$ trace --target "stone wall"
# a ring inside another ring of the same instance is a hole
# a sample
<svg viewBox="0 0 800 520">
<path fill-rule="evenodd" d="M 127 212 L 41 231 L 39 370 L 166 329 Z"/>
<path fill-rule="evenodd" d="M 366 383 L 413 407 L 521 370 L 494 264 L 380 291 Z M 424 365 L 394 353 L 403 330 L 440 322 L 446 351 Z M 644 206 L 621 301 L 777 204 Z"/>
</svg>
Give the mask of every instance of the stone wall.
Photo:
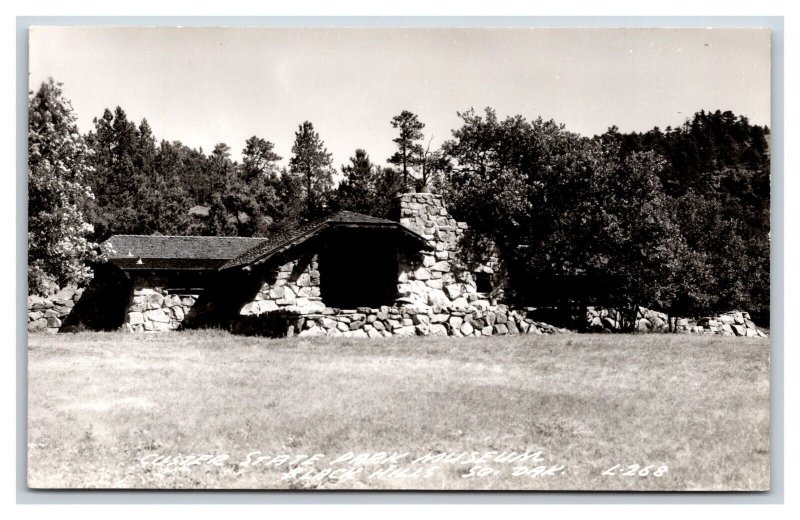
<svg viewBox="0 0 800 520">
<path fill-rule="evenodd" d="M 73 287 L 66 287 L 51 297 L 47 298 L 31 295 L 27 298 L 28 322 L 27 328 L 29 332 L 45 332 L 54 333 L 58 332 L 64 322 L 72 311 L 75 305 L 80 299 L 85 290 Z"/>
<path fill-rule="evenodd" d="M 154 332 L 174 330 L 179 328 L 198 298 L 198 294 L 170 294 L 168 290 L 160 288 L 152 288 L 138 287 L 133 290 L 131 302 L 128 308 L 124 328 L 131 332 Z"/>
<path fill-rule="evenodd" d="M 323 311 L 326 307 L 322 302 L 320 290 L 320 277 L 318 261 L 318 254 L 308 254 L 262 273 L 263 279 L 261 287 L 252 302 L 248 303 L 242 307 L 239 314 L 244 316 L 257 315 L 279 311 L 288 313 L 303 314 Z"/>
<path fill-rule="evenodd" d="M 482 310 L 460 310 L 432 307 L 425 311 L 404 307 L 361 308 L 354 310 L 342 310 L 326 309 L 324 312 L 286 318 L 286 335 L 304 337 L 338 337 L 373 338 L 399 336 L 438 336 L 479 337 L 497 335 L 507 335 L 530 334 L 536 335 L 557 333 L 566 331 L 541 322 L 534 321 L 518 311 L 510 309 L 503 305 L 498 305 Z"/>
<path fill-rule="evenodd" d="M 640 307 L 638 310 L 634 327 L 637 332 L 665 332 L 688 333 L 715 334 L 732 336 L 767 337 L 766 333 L 759 329 L 751 319 L 749 313 L 740 311 L 732 311 L 719 315 L 697 319 L 685 318 L 672 318 L 672 327 L 670 327 L 670 319 L 667 314 Z M 586 314 L 587 329 L 591 332 L 617 332 L 623 329 L 623 315 L 620 311 L 613 309 L 597 309 L 589 307 Z"/>
</svg>

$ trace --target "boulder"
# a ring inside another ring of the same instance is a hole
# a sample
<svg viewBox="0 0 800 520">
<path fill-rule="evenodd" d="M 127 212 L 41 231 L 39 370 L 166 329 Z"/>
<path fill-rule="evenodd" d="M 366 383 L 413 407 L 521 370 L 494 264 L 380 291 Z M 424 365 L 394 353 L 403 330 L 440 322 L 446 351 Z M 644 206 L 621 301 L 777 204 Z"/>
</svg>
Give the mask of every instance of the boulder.
<svg viewBox="0 0 800 520">
<path fill-rule="evenodd" d="M 426 325 L 430 323 L 431 319 L 430 317 L 425 314 L 414 314 L 412 318 L 412 321 L 414 325 Z"/>
<path fill-rule="evenodd" d="M 256 314 L 262 314 L 275 311 L 279 309 L 277 303 L 271 300 L 261 300 L 255 303 L 253 309 Z"/>
<path fill-rule="evenodd" d="M 431 277 L 431 273 L 428 269 L 424 267 L 419 267 L 413 274 L 415 279 L 420 281 L 429 280 Z"/>
<path fill-rule="evenodd" d="M 737 324 L 732 324 L 730 326 L 735 334 L 738 336 L 744 336 L 746 333 L 747 328 L 743 326 L 745 325 Z"/>
<path fill-rule="evenodd" d="M 56 328 L 56 329 L 60 328 L 62 324 L 61 320 L 57 317 L 49 317 L 47 318 L 46 319 L 48 328 Z"/>
<path fill-rule="evenodd" d="M 41 331 L 47 329 L 48 324 L 48 320 L 44 318 L 40 318 L 32 321 L 28 324 L 28 330 L 32 332 L 37 331 Z"/>
<path fill-rule="evenodd" d="M 352 321 L 349 325 L 349 329 L 352 330 L 362 329 L 365 324 L 365 320 L 358 320 L 356 321 Z"/>
<path fill-rule="evenodd" d="M 515 322 L 510 320 L 507 322 L 508 334 L 512 335 L 516 335 L 519 334 L 519 330 Z"/>
<path fill-rule="evenodd" d="M 443 323 L 447 322 L 450 316 L 449 314 L 441 313 L 435 313 L 431 318 L 430 322 L 433 323 Z"/>
<path fill-rule="evenodd" d="M 133 324 L 140 324 L 144 323 L 144 317 L 142 313 L 140 312 L 129 312 L 127 317 L 128 319 L 128 323 Z"/>
<path fill-rule="evenodd" d="M 649 331 L 652 327 L 652 326 L 649 320 L 645 318 L 641 318 L 636 321 L 636 330 L 640 332 L 645 332 Z"/>
<path fill-rule="evenodd" d="M 154 310 L 149 310 L 144 313 L 144 317 L 149 321 L 160 323 L 169 323 L 170 319 L 164 310 L 160 309 L 152 309 Z"/>
<path fill-rule="evenodd" d="M 432 289 L 428 291 L 428 305 L 435 306 L 446 307 L 452 303 L 442 290 Z"/>
<path fill-rule="evenodd" d="M 312 327 L 301 331 L 298 335 L 298 337 L 317 337 L 326 336 L 327 334 L 324 329 L 319 327 L 315 323 Z"/>
<path fill-rule="evenodd" d="M 332 319 L 327 317 L 324 317 L 319 320 L 320 327 L 321 326 L 326 329 L 332 329 L 336 328 L 337 324 L 337 322 L 336 321 Z"/>
<path fill-rule="evenodd" d="M 439 289 L 440 291 L 443 287 L 443 283 L 441 279 L 431 279 L 426 281 L 426 285 L 434 289 Z"/>
<path fill-rule="evenodd" d="M 296 283 L 297 286 L 302 288 L 311 286 L 311 278 L 309 274 L 307 273 L 301 273 L 298 277 L 295 283 Z"/>
<path fill-rule="evenodd" d="M 497 323 L 494 327 L 494 333 L 500 335 L 508 334 L 509 330 L 505 324 L 501 323 Z"/>
<path fill-rule="evenodd" d="M 451 307 L 457 309 L 467 309 L 469 306 L 468 300 L 466 298 L 462 297 L 458 297 L 451 302 Z"/>
<path fill-rule="evenodd" d="M 431 271 L 444 272 L 449 272 L 450 270 L 450 263 L 447 261 L 438 261 L 431 267 Z"/>
<path fill-rule="evenodd" d="M 488 336 L 492 335 L 493 331 L 493 327 L 489 325 L 487 325 L 487 326 L 481 329 L 481 334 L 487 336 Z"/>
<path fill-rule="evenodd" d="M 603 325 L 603 327 L 609 330 L 616 330 L 620 327 L 617 321 L 610 317 L 606 316 L 601 319 L 601 321 Z"/>
<path fill-rule="evenodd" d="M 470 323 L 468 322 L 463 322 L 460 328 L 460 332 L 465 336 L 469 336 L 473 333 L 474 329 Z"/>
<path fill-rule="evenodd" d="M 445 291 L 447 296 L 450 300 L 454 300 L 460 297 L 462 293 L 461 287 L 457 284 L 450 284 L 445 287 Z"/>
<path fill-rule="evenodd" d="M 162 332 L 171 330 L 172 328 L 171 324 L 169 322 L 163 323 L 165 322 L 152 322 L 152 330 L 158 332 Z"/>
<path fill-rule="evenodd" d="M 441 324 L 431 324 L 428 329 L 430 335 L 441 336 L 447 336 L 447 330 L 445 326 Z"/>
<path fill-rule="evenodd" d="M 416 336 L 416 330 L 414 326 L 404 326 L 393 329 L 393 334 L 399 336 Z"/>
</svg>

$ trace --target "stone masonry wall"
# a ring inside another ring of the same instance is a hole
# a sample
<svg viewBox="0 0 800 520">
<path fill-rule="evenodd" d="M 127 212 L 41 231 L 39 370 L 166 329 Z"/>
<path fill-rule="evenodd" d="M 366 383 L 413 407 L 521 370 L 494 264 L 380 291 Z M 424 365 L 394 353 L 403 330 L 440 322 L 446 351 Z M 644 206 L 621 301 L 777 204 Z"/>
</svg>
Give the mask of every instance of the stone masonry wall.
<svg viewBox="0 0 800 520">
<path fill-rule="evenodd" d="M 198 294 L 170 294 L 167 290 L 160 288 L 152 288 L 138 287 L 133 290 L 131 302 L 127 310 L 125 328 L 128 332 L 155 332 L 173 330 L 178 329 L 191 308 L 197 300 Z"/>
<path fill-rule="evenodd" d="M 538 335 L 565 332 L 565 330 L 527 318 L 522 312 L 510 309 L 504 305 L 498 305 L 492 310 L 451 310 L 432 307 L 425 311 L 421 311 L 408 307 L 391 307 L 385 306 L 378 309 L 364 308 L 337 311 L 332 309 L 327 309 L 323 312 L 297 317 L 288 318 L 286 322 L 286 332 L 288 336 L 296 335 L 300 337 L 334 337 L 373 338 L 399 336 L 438 336 L 479 337 L 497 335 L 510 335 L 529 334 Z"/>
<path fill-rule="evenodd" d="M 249 316 L 254 315 L 258 316 L 270 312 L 281 311 L 289 313 L 304 314 L 324 311 L 325 306 L 322 302 L 320 290 L 320 277 L 318 261 L 318 255 L 314 254 L 304 256 L 286 263 L 265 273 L 263 284 L 252 302 L 246 304 L 240 311 L 240 315 Z"/>
<path fill-rule="evenodd" d="M 66 287 L 57 292 L 56 294 L 48 298 L 32 295 L 28 296 L 27 304 L 28 316 L 28 323 L 27 327 L 29 332 L 40 332 L 57 333 L 77 302 L 79 301 L 84 291 L 82 288 Z"/>
<path fill-rule="evenodd" d="M 399 263 L 397 305 L 423 310 L 431 306 L 464 310 L 486 309 L 491 305 L 487 295 L 478 293 L 472 274 L 458 257 L 459 240 L 467 228 L 466 223 L 458 222 L 448 214 L 440 195 L 428 193 L 408 193 L 399 196 L 396 205 L 400 224 L 423 236 L 434 250 L 422 252 L 421 258 L 415 257 L 401 257 Z"/>
<path fill-rule="evenodd" d="M 673 331 L 677 333 L 689 333 L 714 334 L 731 336 L 766 337 L 766 333 L 759 329 L 751 319 L 749 313 L 740 311 L 731 311 L 723 314 L 698 319 L 682 318 L 673 318 Z M 587 330 L 591 332 L 614 332 L 622 330 L 622 314 L 616 309 L 597 309 L 589 307 L 586 314 Z M 640 307 L 637 312 L 635 327 L 636 332 L 670 332 L 669 317 L 664 313 Z"/>
</svg>

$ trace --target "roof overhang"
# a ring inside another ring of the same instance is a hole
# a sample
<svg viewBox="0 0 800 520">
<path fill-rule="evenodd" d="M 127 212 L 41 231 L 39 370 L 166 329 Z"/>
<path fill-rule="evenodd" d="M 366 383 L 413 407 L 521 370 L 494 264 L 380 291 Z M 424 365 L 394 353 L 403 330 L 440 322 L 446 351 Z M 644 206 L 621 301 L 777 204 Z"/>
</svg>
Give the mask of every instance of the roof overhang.
<svg viewBox="0 0 800 520">
<path fill-rule="evenodd" d="M 258 246 L 254 250 L 244 254 L 239 258 L 234 259 L 221 266 L 220 271 L 239 267 L 247 269 L 257 265 L 265 264 L 277 258 L 282 258 L 300 246 L 309 245 L 316 239 L 322 239 L 335 233 L 343 231 L 375 231 L 396 236 L 395 242 L 399 250 L 432 250 L 433 248 L 426 238 L 394 221 L 372 222 L 354 222 L 329 220 L 306 230 L 278 243 L 270 243 Z"/>
</svg>

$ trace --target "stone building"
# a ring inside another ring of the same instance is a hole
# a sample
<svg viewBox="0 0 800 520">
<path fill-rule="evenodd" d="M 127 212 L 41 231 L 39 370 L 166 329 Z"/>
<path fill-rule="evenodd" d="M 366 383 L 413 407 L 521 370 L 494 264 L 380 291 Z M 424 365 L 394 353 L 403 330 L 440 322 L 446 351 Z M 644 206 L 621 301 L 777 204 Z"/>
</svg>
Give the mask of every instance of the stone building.
<svg viewBox="0 0 800 520">
<path fill-rule="evenodd" d="M 467 226 L 450 217 L 439 194 L 410 193 L 397 196 L 392 220 L 343 211 L 269 238 L 154 236 L 114 235 L 106 241 L 114 251 L 104 269 L 104 290 L 96 290 L 93 299 L 104 302 L 98 311 L 107 319 L 101 328 L 123 328 L 133 332 L 162 331 L 186 328 L 216 326 L 243 333 L 278 335 L 376 337 L 398 335 L 454 335 L 458 336 L 553 332 L 555 328 L 534 321 L 491 299 L 491 269 L 463 264 L 458 244 Z"/>
</svg>

